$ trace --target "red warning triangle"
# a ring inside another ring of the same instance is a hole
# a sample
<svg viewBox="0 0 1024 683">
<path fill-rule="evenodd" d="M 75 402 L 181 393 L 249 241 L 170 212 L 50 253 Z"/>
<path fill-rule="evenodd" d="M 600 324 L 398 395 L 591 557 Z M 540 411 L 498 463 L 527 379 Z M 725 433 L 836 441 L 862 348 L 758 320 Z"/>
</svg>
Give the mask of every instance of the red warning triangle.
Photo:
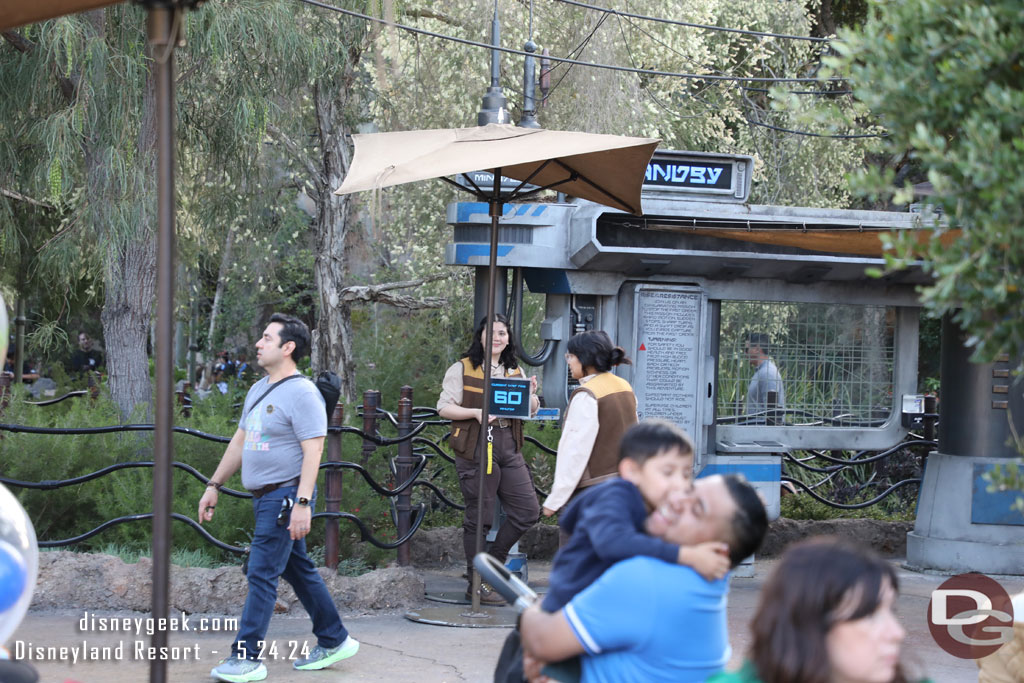
<svg viewBox="0 0 1024 683">
<path fill-rule="evenodd" d="M 639 351 L 645 351 L 646 349 L 646 347 L 644 343 L 641 343 L 640 348 L 639 346 Z"/>
</svg>

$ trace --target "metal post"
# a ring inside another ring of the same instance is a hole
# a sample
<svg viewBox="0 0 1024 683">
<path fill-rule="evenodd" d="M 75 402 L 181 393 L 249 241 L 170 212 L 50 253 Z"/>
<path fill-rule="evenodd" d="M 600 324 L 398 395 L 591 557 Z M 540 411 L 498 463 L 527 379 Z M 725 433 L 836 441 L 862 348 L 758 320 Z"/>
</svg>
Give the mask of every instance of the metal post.
<svg viewBox="0 0 1024 683">
<path fill-rule="evenodd" d="M 157 278 L 156 410 L 154 443 L 153 514 L 152 615 L 156 623 L 165 622 L 168 616 L 169 591 L 173 441 L 173 361 L 174 233 L 175 200 L 174 195 L 174 66 L 175 26 L 180 24 L 182 10 L 154 4 L 148 7 L 147 33 L 155 90 L 157 125 Z M 153 658 L 150 665 L 150 683 L 165 683 L 167 659 Z M 152 634 L 151 645 L 159 651 L 168 646 L 168 630 L 159 628 Z"/>
<path fill-rule="evenodd" d="M 925 416 L 924 419 L 924 433 L 923 435 L 925 440 L 934 441 L 936 437 L 936 432 L 937 402 L 937 397 L 933 395 L 925 396 L 924 403 Z"/>
<path fill-rule="evenodd" d="M 483 552 L 483 501 L 485 489 L 484 482 L 486 466 L 486 449 L 488 420 L 490 408 L 489 398 L 491 381 L 490 363 L 493 334 L 492 330 L 495 311 L 495 299 L 497 271 L 498 222 L 503 210 L 503 202 L 500 196 L 501 167 L 494 169 L 493 195 L 489 202 L 489 213 L 491 220 L 491 233 L 490 238 L 488 292 L 486 304 L 486 316 L 483 373 L 484 379 L 480 434 L 476 451 L 478 470 L 478 500 L 475 553 Z M 480 575 L 475 569 L 471 574 L 472 611 L 477 613 L 480 609 Z M 468 563 L 472 565 L 473 558 L 466 558 Z"/>
<path fill-rule="evenodd" d="M 399 400 L 397 429 L 399 439 L 405 439 L 398 444 L 398 455 L 395 459 L 395 475 L 397 482 L 406 482 L 414 470 L 416 460 L 413 456 L 411 440 L 406 438 L 412 430 L 412 387 L 403 385 L 401 392 L 403 397 Z M 411 525 L 411 486 L 397 496 L 396 504 L 397 514 L 397 533 L 400 538 L 407 534 Z M 411 565 L 410 552 L 410 543 L 407 541 L 398 547 L 398 562 L 400 566 L 407 566 Z"/>
<path fill-rule="evenodd" d="M 774 391 L 768 391 L 766 395 L 766 425 L 777 425 L 779 422 L 776 412 L 778 400 L 778 392 Z"/>
<path fill-rule="evenodd" d="M 327 512 L 340 512 L 342 496 L 343 472 L 339 469 L 330 468 L 325 475 L 325 508 Z M 326 521 L 325 536 L 325 565 L 332 570 L 337 569 L 339 560 L 340 532 L 339 519 L 329 517 Z M 327 461 L 334 463 L 342 461 L 342 432 L 328 432 L 327 441 Z M 335 407 L 329 423 L 331 427 L 340 427 L 344 422 L 344 404 L 339 401 Z"/>
<path fill-rule="evenodd" d="M 24 350 L 26 318 L 25 312 L 24 289 L 19 294 L 16 306 L 17 313 L 15 319 L 16 341 L 14 361 L 14 382 L 19 385 L 22 383 L 25 358 Z"/>
<path fill-rule="evenodd" d="M 364 392 L 363 405 L 363 433 L 369 435 L 376 435 L 377 431 L 377 414 L 380 403 L 380 392 L 376 390 L 368 390 Z M 364 438 L 362 446 L 362 464 L 365 468 L 376 449 L 376 443 Z"/>
</svg>

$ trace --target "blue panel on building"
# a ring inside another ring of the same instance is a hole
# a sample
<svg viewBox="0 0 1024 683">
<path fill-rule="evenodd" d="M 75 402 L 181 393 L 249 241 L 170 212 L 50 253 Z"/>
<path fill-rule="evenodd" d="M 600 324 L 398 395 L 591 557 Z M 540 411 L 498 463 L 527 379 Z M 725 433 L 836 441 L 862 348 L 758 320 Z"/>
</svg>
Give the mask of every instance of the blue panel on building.
<svg viewBox="0 0 1024 683">
<path fill-rule="evenodd" d="M 750 482 L 779 481 L 781 477 L 781 464 L 771 464 L 713 463 L 705 466 L 697 476 L 698 478 L 722 474 L 742 474 Z"/>
<path fill-rule="evenodd" d="M 568 278 L 564 270 L 540 268 L 523 268 L 524 279 L 530 291 L 534 293 L 561 294 L 572 294 Z"/>
<path fill-rule="evenodd" d="M 455 263 L 465 265 L 469 263 L 469 259 L 473 257 L 489 258 L 489 245 L 471 244 L 456 244 Z M 501 258 L 507 256 L 512 250 L 514 246 L 508 245 L 498 245 L 497 257 Z"/>
<path fill-rule="evenodd" d="M 483 222 L 490 223 L 489 206 L 487 203 L 479 202 L 459 202 L 457 206 L 457 223 L 470 223 L 472 216 L 483 216 L 474 222 Z M 505 203 L 502 208 L 502 216 L 508 215 L 516 210 L 516 205 L 509 203 Z"/>
<path fill-rule="evenodd" d="M 1024 496 L 1024 492 L 1016 490 L 988 492 L 989 483 L 985 478 L 986 474 L 993 471 L 993 465 L 985 464 L 974 464 L 973 469 L 971 514 L 971 522 L 977 524 L 995 524 L 1024 526 L 1024 515 L 1021 511 L 1012 509 L 1018 497 Z"/>
</svg>

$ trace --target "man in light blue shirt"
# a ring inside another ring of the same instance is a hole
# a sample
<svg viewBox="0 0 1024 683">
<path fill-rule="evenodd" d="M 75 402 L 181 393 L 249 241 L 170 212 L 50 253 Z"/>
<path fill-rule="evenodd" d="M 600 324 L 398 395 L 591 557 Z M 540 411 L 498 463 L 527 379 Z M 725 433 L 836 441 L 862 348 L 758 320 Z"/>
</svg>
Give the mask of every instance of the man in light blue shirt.
<svg viewBox="0 0 1024 683">
<path fill-rule="evenodd" d="M 520 625 L 525 653 L 536 660 L 553 663 L 582 653 L 582 679 L 584 683 L 698 682 L 723 669 L 731 654 L 726 625 L 727 578 L 709 583 L 689 567 L 646 557 L 636 557 L 618 563 L 556 613 L 544 613 L 537 604 L 524 611 Z M 659 535 L 668 542 L 687 545 L 713 540 L 727 542 L 733 567 L 759 547 L 768 524 L 762 502 L 752 487 L 737 475 L 707 477 L 696 481 L 693 494 L 676 503 L 677 516 Z"/>
</svg>

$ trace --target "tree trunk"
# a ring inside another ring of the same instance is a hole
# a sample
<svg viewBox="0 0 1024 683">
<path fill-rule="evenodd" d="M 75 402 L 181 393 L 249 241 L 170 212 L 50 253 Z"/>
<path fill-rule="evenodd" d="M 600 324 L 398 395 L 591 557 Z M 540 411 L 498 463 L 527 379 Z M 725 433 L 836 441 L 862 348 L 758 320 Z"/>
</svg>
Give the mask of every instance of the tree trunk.
<svg viewBox="0 0 1024 683">
<path fill-rule="evenodd" d="M 211 306 L 210 319 L 207 337 L 207 354 L 205 358 L 203 377 L 201 387 L 208 390 L 212 383 L 213 368 L 216 358 L 216 352 L 214 342 L 214 336 L 224 291 L 227 273 L 232 261 L 233 240 L 235 232 L 234 227 L 229 227 L 225 242 L 216 285 L 214 299 Z"/>
<path fill-rule="evenodd" d="M 152 391 L 147 350 L 147 343 L 155 296 L 156 262 L 156 241 L 153 227 L 154 213 L 151 209 L 154 203 L 156 178 L 156 116 L 154 79 L 151 71 L 147 73 L 143 99 L 143 117 L 137 144 L 141 168 L 145 169 L 138 182 L 142 183 L 138 224 L 129 236 L 107 234 L 105 241 L 104 259 L 105 279 L 105 298 L 101 319 L 103 326 L 109 389 L 124 421 L 134 418 L 148 422 L 152 420 Z M 91 174 L 98 175 L 106 172 L 97 153 L 86 155 Z M 132 414 L 141 407 L 143 413 Z M 105 225 L 95 226 L 102 230 Z"/>
<path fill-rule="evenodd" d="M 320 148 L 322 155 L 322 175 L 317 185 L 316 250 L 315 279 L 319 295 L 318 319 L 313 338 L 313 367 L 315 371 L 333 370 L 341 377 L 342 393 L 346 402 L 355 402 L 356 394 L 352 350 L 351 306 L 339 296 L 340 290 L 347 285 L 348 269 L 347 246 L 351 203 L 349 197 L 333 195 L 333 190 L 339 187 L 348 169 L 348 153 L 344 136 L 348 133 L 345 118 L 346 97 L 352 81 L 354 66 L 350 63 L 338 79 L 313 85 Z"/>
</svg>

